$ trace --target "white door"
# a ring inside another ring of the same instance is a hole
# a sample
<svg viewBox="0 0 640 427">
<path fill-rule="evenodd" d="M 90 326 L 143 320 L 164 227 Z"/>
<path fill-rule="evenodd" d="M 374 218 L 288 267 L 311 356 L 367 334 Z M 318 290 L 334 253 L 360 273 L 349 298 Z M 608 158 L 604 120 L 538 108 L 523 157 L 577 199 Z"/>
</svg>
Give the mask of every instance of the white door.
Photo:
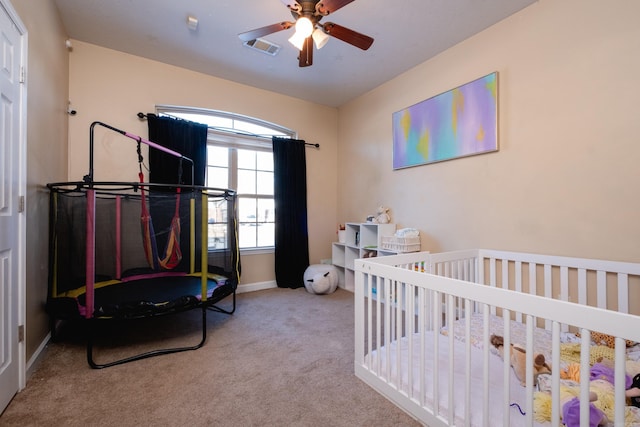
<svg viewBox="0 0 640 427">
<path fill-rule="evenodd" d="M 22 185 L 23 133 L 21 125 L 23 118 L 22 92 L 23 46 L 24 38 L 16 23 L 17 17 L 7 0 L 0 0 L 0 412 L 6 407 L 21 385 L 21 371 L 25 365 L 19 359 L 20 350 L 18 327 L 20 318 L 22 314 L 20 304 L 23 282 L 21 264 L 23 260 L 21 246 L 24 242 L 24 217 L 20 194 Z"/>
</svg>

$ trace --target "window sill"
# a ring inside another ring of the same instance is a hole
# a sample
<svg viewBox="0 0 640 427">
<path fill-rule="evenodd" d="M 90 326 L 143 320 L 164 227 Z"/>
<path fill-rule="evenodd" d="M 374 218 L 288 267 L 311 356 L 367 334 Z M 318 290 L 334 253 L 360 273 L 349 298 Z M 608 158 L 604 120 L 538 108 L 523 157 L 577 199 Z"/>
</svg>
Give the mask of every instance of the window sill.
<svg viewBox="0 0 640 427">
<path fill-rule="evenodd" d="M 240 251 L 241 255 L 256 255 L 269 254 L 273 254 L 275 249 L 273 248 L 275 247 L 266 247 L 262 248 L 241 248 Z"/>
</svg>

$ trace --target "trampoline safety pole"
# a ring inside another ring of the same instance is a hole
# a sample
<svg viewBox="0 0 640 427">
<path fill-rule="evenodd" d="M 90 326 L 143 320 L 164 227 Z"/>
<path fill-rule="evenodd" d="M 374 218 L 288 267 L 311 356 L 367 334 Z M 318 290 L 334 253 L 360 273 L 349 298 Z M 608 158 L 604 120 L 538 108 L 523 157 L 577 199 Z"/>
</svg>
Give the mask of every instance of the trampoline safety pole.
<svg viewBox="0 0 640 427">
<path fill-rule="evenodd" d="M 115 247 L 116 255 L 115 259 L 116 263 L 116 277 L 118 280 L 121 279 L 122 264 L 122 252 L 121 231 L 122 227 L 121 220 L 121 209 L 122 204 L 120 194 L 116 198 L 116 210 L 115 214 L 116 218 L 115 228 Z"/>
<path fill-rule="evenodd" d="M 85 302 L 86 310 L 85 316 L 88 320 L 93 317 L 94 305 L 95 266 L 95 208 L 96 202 L 94 189 L 87 190 L 86 221 L 86 267 L 85 265 L 86 273 L 86 304 Z"/>
<path fill-rule="evenodd" d="M 208 197 L 207 193 L 203 191 L 202 194 L 202 212 L 201 225 L 202 229 L 201 236 L 202 234 L 201 245 L 201 270 L 202 292 L 202 301 L 206 301 L 207 299 L 208 270 Z"/>
<path fill-rule="evenodd" d="M 54 191 L 53 196 L 53 206 L 52 211 L 54 214 L 53 225 L 52 230 L 54 234 L 53 251 L 53 258 L 52 291 L 52 295 L 58 296 L 57 278 L 58 274 L 58 241 L 57 237 L 58 215 L 58 193 Z"/>
<path fill-rule="evenodd" d="M 195 248 L 195 198 L 191 196 L 190 203 L 190 262 L 190 274 L 193 274 L 195 271 L 195 253 L 196 255 Z"/>
</svg>

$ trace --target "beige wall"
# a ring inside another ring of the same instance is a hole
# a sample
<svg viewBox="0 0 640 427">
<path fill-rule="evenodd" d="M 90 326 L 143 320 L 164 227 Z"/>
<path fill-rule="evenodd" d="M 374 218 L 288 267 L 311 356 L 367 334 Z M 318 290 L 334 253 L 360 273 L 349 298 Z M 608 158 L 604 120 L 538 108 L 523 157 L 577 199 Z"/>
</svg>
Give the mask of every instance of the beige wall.
<svg viewBox="0 0 640 427">
<path fill-rule="evenodd" d="M 380 204 L 391 206 L 393 221 L 404 227 L 416 227 L 422 231 L 423 249 L 436 251 L 483 247 L 640 262 L 640 198 L 637 191 L 640 180 L 640 122 L 637 109 L 640 98 L 640 27 L 640 1 L 620 0 L 610 4 L 597 0 L 543 0 L 405 73 L 339 109 L 339 172 L 338 221 L 360 221 Z M 392 113 L 494 71 L 499 72 L 499 152 L 396 171 L 392 171 Z"/>
<path fill-rule="evenodd" d="M 27 95 L 27 195 L 26 199 L 27 215 L 26 305 L 26 356 L 28 361 L 42 343 L 48 332 L 48 319 L 43 309 L 47 294 L 48 268 L 48 196 L 44 188 L 45 183 L 65 180 L 67 171 L 67 128 L 68 55 L 65 45 L 66 35 L 54 3 L 48 0 L 18 1 L 13 0 L 12 4 L 26 27 L 28 34 Z"/>
<path fill-rule="evenodd" d="M 156 104 L 200 107 L 237 113 L 276 123 L 297 131 L 300 138 L 320 145 L 320 149 L 311 148 L 307 150 L 307 163 L 310 257 L 311 263 L 319 263 L 321 259 L 331 257 L 331 242 L 335 240 L 337 175 L 337 110 L 289 97 L 239 84 L 176 67 L 73 40 L 74 49 L 70 56 L 70 99 L 78 114 L 71 118 L 69 128 L 69 180 L 80 180 L 88 171 L 89 127 L 95 120 L 147 138 L 147 124 L 136 117 L 137 112 L 153 112 Z M 97 126 L 94 133 L 95 153 L 95 180 L 137 181 L 136 142 Z M 275 280 L 273 254 L 260 255 L 243 255 L 241 285 Z"/>
<path fill-rule="evenodd" d="M 420 228 L 425 248 L 434 251 L 483 246 L 508 249 L 634 261 L 640 259 L 640 200 L 637 196 L 640 122 L 637 118 L 637 101 L 640 97 L 640 28 L 635 17 L 640 16 L 640 4 L 634 0 L 618 0 L 613 6 L 597 0 L 543 0 L 337 110 L 75 41 L 70 56 L 64 47 L 65 33 L 52 1 L 12 2 L 29 32 L 28 112 L 27 357 L 32 355 L 47 334 L 47 319 L 43 310 L 47 278 L 47 199 L 42 187 L 46 182 L 81 179 L 88 170 L 89 124 L 96 119 L 145 137 L 147 124 L 136 119 L 137 111 L 151 112 L 157 103 L 203 107 L 239 113 L 278 123 L 300 132 L 298 137 L 322 144 L 320 150 L 308 150 L 310 249 L 312 263 L 329 256 L 337 222 L 359 221 L 381 204 L 390 205 L 395 223 Z M 499 71 L 500 111 L 500 152 L 396 171 L 391 170 L 391 113 L 493 71 Z M 104 131 L 97 139 L 96 179 L 135 179 L 134 145 L 129 140 Z M 243 257 L 243 284 L 274 280 L 272 255 Z M 70 118 L 65 114 L 68 97 L 79 114 Z"/>
</svg>

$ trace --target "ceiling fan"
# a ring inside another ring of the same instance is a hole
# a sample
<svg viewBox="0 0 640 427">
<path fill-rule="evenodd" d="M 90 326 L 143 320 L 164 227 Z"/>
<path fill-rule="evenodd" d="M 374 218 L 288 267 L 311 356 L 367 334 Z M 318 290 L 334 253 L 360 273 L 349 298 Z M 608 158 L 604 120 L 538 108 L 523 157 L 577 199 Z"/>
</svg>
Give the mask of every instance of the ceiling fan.
<svg viewBox="0 0 640 427">
<path fill-rule="evenodd" d="M 299 61 L 299 67 L 306 67 L 313 64 L 313 43 L 319 49 L 324 46 L 331 36 L 364 50 L 368 49 L 373 43 L 374 39 L 368 36 L 331 22 L 320 23 L 322 18 L 336 11 L 355 0 L 281 0 L 290 10 L 295 22 L 284 21 L 241 33 L 237 36 L 245 43 L 267 35 L 294 27 L 297 32 L 288 40 L 300 50 Z"/>
</svg>

